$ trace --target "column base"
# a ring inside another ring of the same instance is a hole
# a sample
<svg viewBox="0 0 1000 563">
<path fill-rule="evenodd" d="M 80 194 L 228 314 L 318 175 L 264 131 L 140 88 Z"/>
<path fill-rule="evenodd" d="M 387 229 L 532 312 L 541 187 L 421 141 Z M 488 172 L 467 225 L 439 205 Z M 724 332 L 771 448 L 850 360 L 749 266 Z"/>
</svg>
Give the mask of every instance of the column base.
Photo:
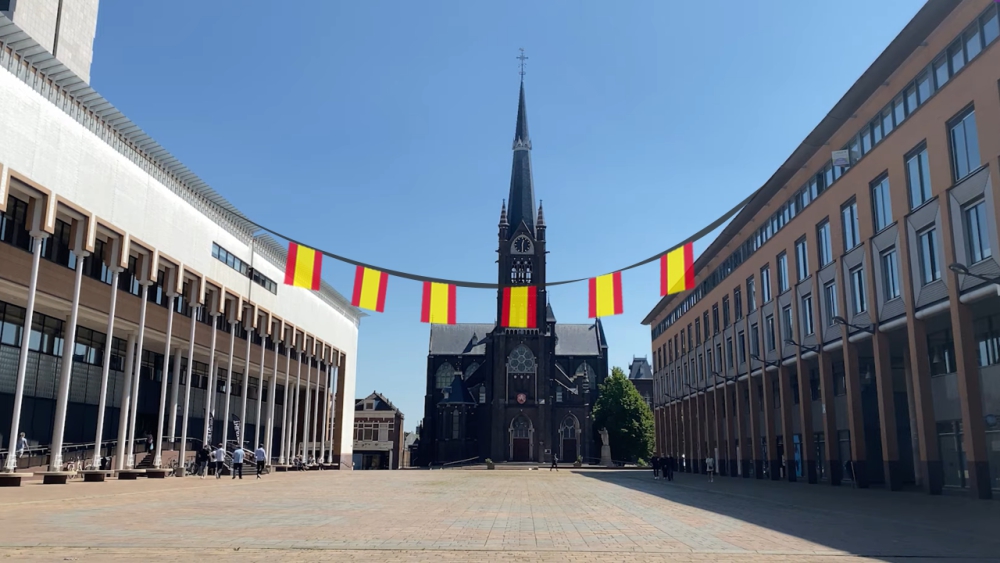
<svg viewBox="0 0 1000 563">
<path fill-rule="evenodd" d="M 862 489 L 870 487 L 867 474 L 867 465 L 865 460 L 855 460 L 853 463 L 853 474 L 849 476 L 853 479 L 857 488 Z"/>
<path fill-rule="evenodd" d="M 754 475 L 756 479 L 764 479 L 764 464 L 763 460 L 754 460 Z"/>
<path fill-rule="evenodd" d="M 775 481 L 781 480 L 781 464 L 779 460 L 775 460 L 771 459 L 773 460 L 768 460 L 769 468 L 769 476 L 770 480 Z"/>
<path fill-rule="evenodd" d="M 806 475 L 808 484 L 817 484 L 818 480 L 817 465 L 815 460 L 806 460 L 805 463 L 806 471 Z"/>
<path fill-rule="evenodd" d="M 988 462 L 984 461 L 967 461 L 967 466 L 969 470 L 969 482 L 970 492 L 973 498 L 987 500 L 992 498 L 991 483 Z"/>
<path fill-rule="evenodd" d="M 353 454 L 338 455 L 340 454 L 331 456 L 331 463 L 336 465 L 330 469 L 337 470 L 353 470 Z"/>
<path fill-rule="evenodd" d="M 751 462 L 748 460 L 744 460 L 741 462 L 742 466 L 742 477 L 747 479 L 751 477 Z"/>
<path fill-rule="evenodd" d="M 902 467 L 900 461 L 884 461 L 884 471 L 886 478 L 886 486 L 891 491 L 900 491 L 903 489 L 902 476 Z"/>
<path fill-rule="evenodd" d="M 839 460 L 832 462 L 828 462 L 827 466 L 828 468 L 828 473 L 831 486 L 840 486 L 843 478 L 843 468 Z"/>
<path fill-rule="evenodd" d="M 731 459 L 728 461 L 729 465 L 729 470 L 728 475 L 731 477 L 738 477 L 738 461 L 734 459 Z"/>
</svg>

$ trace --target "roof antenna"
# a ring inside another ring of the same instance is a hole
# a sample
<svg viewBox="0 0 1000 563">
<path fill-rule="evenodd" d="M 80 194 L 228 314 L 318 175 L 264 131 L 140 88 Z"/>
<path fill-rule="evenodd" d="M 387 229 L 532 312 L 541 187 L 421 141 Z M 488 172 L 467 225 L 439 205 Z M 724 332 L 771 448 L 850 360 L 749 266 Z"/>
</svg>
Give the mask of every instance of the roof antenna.
<svg viewBox="0 0 1000 563">
<path fill-rule="evenodd" d="M 525 61 L 529 58 L 524 55 L 524 49 L 519 47 L 520 54 L 517 58 L 520 62 L 520 69 L 519 73 L 522 81 L 525 74 Z"/>
</svg>

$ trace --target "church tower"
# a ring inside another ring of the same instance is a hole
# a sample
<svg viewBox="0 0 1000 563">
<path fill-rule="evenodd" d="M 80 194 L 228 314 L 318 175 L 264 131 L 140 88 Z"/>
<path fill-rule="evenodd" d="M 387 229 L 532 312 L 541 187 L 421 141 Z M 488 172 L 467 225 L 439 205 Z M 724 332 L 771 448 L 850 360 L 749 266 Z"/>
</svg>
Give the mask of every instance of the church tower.
<svg viewBox="0 0 1000 563">
<path fill-rule="evenodd" d="M 536 286 L 536 326 L 544 330 L 546 323 L 545 258 L 545 228 L 543 212 L 540 206 L 536 215 L 531 162 L 531 142 L 528 129 L 524 82 L 522 75 L 513 147 L 513 159 L 509 195 L 508 199 L 502 203 L 498 232 L 498 284 L 502 287 L 498 292 L 497 319 L 502 318 L 503 296 L 502 286 Z"/>
</svg>

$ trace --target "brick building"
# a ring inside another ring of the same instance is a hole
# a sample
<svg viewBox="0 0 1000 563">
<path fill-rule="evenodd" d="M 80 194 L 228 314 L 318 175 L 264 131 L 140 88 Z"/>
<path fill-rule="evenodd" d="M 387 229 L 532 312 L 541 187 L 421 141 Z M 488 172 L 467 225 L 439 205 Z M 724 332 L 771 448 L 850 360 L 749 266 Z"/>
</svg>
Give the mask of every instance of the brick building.
<svg viewBox="0 0 1000 563">
<path fill-rule="evenodd" d="M 355 406 L 353 459 L 354 469 L 398 469 L 405 466 L 409 457 L 405 445 L 403 426 L 404 414 L 381 394 L 373 391 L 371 395 L 357 401 Z"/>
</svg>

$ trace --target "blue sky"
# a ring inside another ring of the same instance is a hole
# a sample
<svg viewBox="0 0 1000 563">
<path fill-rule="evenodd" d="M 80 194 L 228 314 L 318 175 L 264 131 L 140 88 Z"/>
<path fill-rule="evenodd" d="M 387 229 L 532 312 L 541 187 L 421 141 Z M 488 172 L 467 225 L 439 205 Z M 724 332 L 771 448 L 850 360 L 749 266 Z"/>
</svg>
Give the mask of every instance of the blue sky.
<svg viewBox="0 0 1000 563">
<path fill-rule="evenodd" d="M 312 245 L 387 268 L 444 278 L 496 282 L 496 229 L 501 201 L 508 193 L 518 88 L 517 48 L 525 48 L 528 59 L 526 82 L 536 196 L 545 201 L 550 280 L 602 275 L 662 251 L 702 227 L 764 183 L 924 3 L 919 0 L 688 2 L 661 0 L 516 2 L 447 0 L 422 2 L 291 0 L 280 2 L 258 0 L 199 2 L 197 9 L 178 10 L 179 3 L 101 0 L 91 85 L 251 218 Z M 421 284 L 391 277 L 385 313 L 364 318 L 360 331 L 357 396 L 379 390 L 404 411 L 408 431 L 422 419 L 429 326 L 419 322 Z M 650 355 L 650 330 L 639 323 L 659 299 L 656 264 L 623 273 L 625 314 L 605 320 L 612 365 L 626 367 L 634 355 Z M 587 322 L 587 285 L 582 283 L 549 291 L 556 316 L 562 322 Z M 495 291 L 458 289 L 458 322 L 492 322 L 497 308 Z M 323 277 L 347 297 L 351 294 L 353 267 L 326 259 Z M 711 237 L 695 244 L 696 254 L 706 247 Z"/>
</svg>

